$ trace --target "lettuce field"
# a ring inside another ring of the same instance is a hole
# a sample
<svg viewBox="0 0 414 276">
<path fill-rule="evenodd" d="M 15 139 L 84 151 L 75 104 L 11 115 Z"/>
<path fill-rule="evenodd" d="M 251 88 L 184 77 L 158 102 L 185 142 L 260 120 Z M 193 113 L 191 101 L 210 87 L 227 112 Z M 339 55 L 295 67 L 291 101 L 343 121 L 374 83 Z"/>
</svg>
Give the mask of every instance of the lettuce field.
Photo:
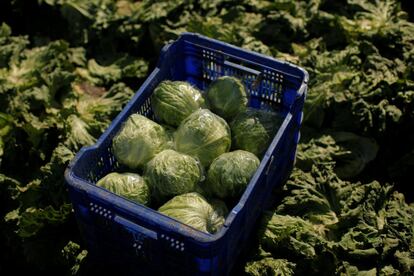
<svg viewBox="0 0 414 276">
<path fill-rule="evenodd" d="M 258 222 L 247 251 L 240 257 L 234 270 L 235 275 L 408 275 L 414 274 L 414 13 L 409 0 L 272 0 L 174 0 L 144 1 L 122 0 L 1 0 L 0 8 L 0 274 L 69 275 L 94 275 L 102 272 L 102 265 L 91 261 L 77 226 L 62 173 L 81 146 L 92 145 L 132 96 L 155 66 L 162 46 L 186 31 L 198 33 L 301 66 L 309 72 L 310 79 L 295 167 L 285 186 L 274 192 L 273 201 Z"/>
</svg>

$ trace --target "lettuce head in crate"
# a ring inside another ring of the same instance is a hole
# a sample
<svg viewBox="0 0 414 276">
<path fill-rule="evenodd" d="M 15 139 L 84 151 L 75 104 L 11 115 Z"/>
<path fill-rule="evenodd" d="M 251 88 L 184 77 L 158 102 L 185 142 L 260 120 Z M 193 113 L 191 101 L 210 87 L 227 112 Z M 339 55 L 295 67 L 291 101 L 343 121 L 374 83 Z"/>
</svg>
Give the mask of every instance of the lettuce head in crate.
<svg viewBox="0 0 414 276">
<path fill-rule="evenodd" d="M 185 118 L 195 111 L 205 106 L 205 101 L 200 91 L 189 83 L 181 81 L 173 81 L 165 80 L 156 87 L 151 97 L 152 108 L 156 117 L 161 121 L 169 125 L 177 127 Z"/>
<path fill-rule="evenodd" d="M 206 97 L 210 106 L 211 106 L 212 111 L 227 120 L 231 120 L 233 118 L 238 114 L 246 110 L 248 101 L 247 93 L 243 84 L 240 80 L 234 77 L 228 76 L 223 76 L 212 82 L 209 86 L 206 93 Z"/>
<path fill-rule="evenodd" d="M 133 173 L 119 173 L 113 172 L 108 174 L 99 180 L 96 185 L 100 187 L 104 188 L 118 195 L 126 198 L 135 202 L 140 203 L 147 206 L 150 202 L 150 189 L 148 185 L 144 178 L 137 174 Z"/>
<path fill-rule="evenodd" d="M 241 113 L 230 123 L 232 135 L 232 148 L 243 150 L 250 152 L 261 158 L 265 152 L 276 133 L 282 122 L 282 119 L 279 114 L 250 108 L 245 111 L 246 112 Z"/>
<path fill-rule="evenodd" d="M 198 183 L 204 178 L 203 173 L 203 169 L 197 160 L 191 156 L 168 149 L 159 153 L 146 165 L 144 174 L 149 183 L 155 199 L 159 201 L 168 198 L 193 191 Z"/>
<path fill-rule="evenodd" d="M 221 200 L 211 200 L 210 202 L 200 194 L 195 192 L 192 192 L 176 196 L 159 208 L 159 212 L 201 231 L 209 233 L 216 233 L 222 226 L 224 224 L 225 218 L 228 212 L 226 205 Z"/>
<path fill-rule="evenodd" d="M 213 113 L 207 109 L 199 109 L 183 120 L 174 135 L 175 148 L 179 151 L 198 158 L 204 167 L 208 167 L 213 160 L 215 158 L 224 153 L 229 151 L 231 144 L 230 128 L 224 119 Z"/>
<path fill-rule="evenodd" d="M 168 135 L 163 127 L 142 115 L 137 114 L 133 114 L 126 120 L 118 134 L 113 138 L 113 153 L 117 160 L 122 164 L 127 166 L 131 169 L 141 168 L 158 153 L 165 149 L 169 146 L 169 139 Z"/>
<path fill-rule="evenodd" d="M 247 186 L 251 178 L 257 169 L 261 161 L 253 154 L 249 152 L 241 150 L 236 150 L 236 151 L 225 153 L 215 159 L 210 166 L 207 174 L 206 185 L 203 186 L 207 192 L 219 198 L 236 197 L 240 196 Z"/>
</svg>

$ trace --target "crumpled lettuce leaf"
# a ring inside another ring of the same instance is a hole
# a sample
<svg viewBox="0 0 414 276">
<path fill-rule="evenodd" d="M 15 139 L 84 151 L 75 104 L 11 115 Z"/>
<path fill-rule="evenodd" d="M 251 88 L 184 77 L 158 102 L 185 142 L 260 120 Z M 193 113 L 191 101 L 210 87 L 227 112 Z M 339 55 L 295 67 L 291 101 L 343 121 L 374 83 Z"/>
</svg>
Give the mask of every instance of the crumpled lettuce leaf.
<svg viewBox="0 0 414 276">
<path fill-rule="evenodd" d="M 88 253 L 86 250 L 82 250 L 80 245 L 72 241 L 69 241 L 67 245 L 62 249 L 61 253 L 63 257 L 66 261 L 70 267 L 70 274 L 73 275 L 77 275 L 80 273 L 82 264 L 84 263 Z"/>
<path fill-rule="evenodd" d="M 311 169 L 312 165 L 317 164 L 329 164 L 334 166 L 335 173 L 342 179 L 351 179 L 360 174 L 368 164 L 376 158 L 379 148 L 377 143 L 374 139 L 360 136 L 350 132 L 338 131 L 326 131 L 316 134 L 315 130 L 311 129 L 305 129 L 304 142 L 298 145 L 297 160 L 297 166 L 303 170 L 307 171 Z M 309 137 L 313 137 L 308 141 Z"/>
<path fill-rule="evenodd" d="M 116 60 L 105 66 L 100 64 L 94 59 L 89 60 L 86 68 L 78 68 L 77 72 L 82 78 L 95 85 L 99 86 L 112 84 L 118 82 L 123 79 L 128 78 L 141 78 L 145 76 L 147 72 L 148 68 L 147 64 L 144 60 L 130 56 L 126 55 L 116 59 Z"/>
<path fill-rule="evenodd" d="M 378 275 L 376 267 L 368 270 L 361 270 L 357 268 L 359 267 L 354 266 L 347 262 L 342 262 L 344 263 L 340 266 L 338 268 L 336 272 L 339 275 L 349 275 L 368 276 L 374 276 Z"/>
<path fill-rule="evenodd" d="M 273 276 L 283 276 L 294 275 L 294 269 L 296 265 L 292 263 L 285 259 L 275 259 L 271 257 L 267 257 L 269 258 L 264 258 L 258 261 L 253 261 L 246 264 L 245 271 L 247 275 L 258 276 L 264 275 Z"/>
</svg>

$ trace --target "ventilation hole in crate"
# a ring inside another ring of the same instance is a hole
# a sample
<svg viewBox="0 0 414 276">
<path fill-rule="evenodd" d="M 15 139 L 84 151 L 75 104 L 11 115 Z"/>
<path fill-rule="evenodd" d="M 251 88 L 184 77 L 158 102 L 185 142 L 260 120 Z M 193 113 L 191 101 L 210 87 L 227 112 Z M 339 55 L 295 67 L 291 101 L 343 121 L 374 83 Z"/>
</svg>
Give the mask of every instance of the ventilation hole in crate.
<svg viewBox="0 0 414 276">
<path fill-rule="evenodd" d="M 215 62 L 207 60 L 203 60 L 202 65 L 203 63 L 203 78 L 206 80 L 211 81 L 217 79 L 221 74 L 221 67 Z M 203 85 L 204 89 L 207 85 L 207 83 L 204 83 Z"/>
<path fill-rule="evenodd" d="M 94 173 L 92 171 L 88 173 L 87 176 L 87 180 L 92 183 L 95 183 L 96 181 Z"/>
<path fill-rule="evenodd" d="M 116 159 L 113 153 L 112 143 L 107 149 L 109 158 L 109 162 L 111 167 L 112 172 L 113 171 L 119 168 L 120 166 L 119 162 Z"/>
<path fill-rule="evenodd" d="M 160 238 L 168 242 L 170 247 L 176 250 L 183 252 L 185 249 L 185 247 L 184 242 L 182 242 L 178 240 L 168 236 L 164 234 L 162 234 L 161 233 Z"/>
<path fill-rule="evenodd" d="M 216 64 L 216 68 L 217 76 L 220 76 L 222 70 L 222 66 L 220 64 Z"/>
<path fill-rule="evenodd" d="M 145 101 L 137 112 L 137 113 L 147 117 L 153 119 L 153 114 L 151 104 L 151 97 L 148 97 L 146 101 Z"/>
<path fill-rule="evenodd" d="M 101 157 L 94 162 L 96 162 L 96 166 L 92 172 L 90 173 L 91 175 L 90 179 L 92 183 L 96 183 L 102 176 L 104 174 L 108 171 L 108 167 L 107 169 L 105 165 L 104 159 L 105 158 Z"/>
<path fill-rule="evenodd" d="M 202 52 L 202 54 L 203 58 L 215 61 L 218 57 L 218 54 L 214 52 L 203 49 Z"/>
<path fill-rule="evenodd" d="M 215 79 L 221 75 L 221 66 L 217 62 L 219 56 L 217 53 L 203 49 L 202 51 L 202 55 L 203 59 L 202 58 L 203 75 L 203 79 L 207 80 L 211 80 L 210 81 Z"/>
<path fill-rule="evenodd" d="M 97 167 L 100 169 L 101 172 L 104 166 L 104 161 L 102 156 L 101 159 L 100 157 L 97 163 Z"/>
<path fill-rule="evenodd" d="M 120 168 L 120 163 L 116 160 L 115 159 L 114 169 L 116 169 Z"/>
<path fill-rule="evenodd" d="M 269 100 L 270 102 L 279 103 L 281 102 L 281 88 L 282 90 L 281 78 L 282 76 L 276 73 L 272 72 L 268 70 L 264 70 L 265 79 L 262 82 L 262 89 L 260 95 L 261 99 Z"/>
<path fill-rule="evenodd" d="M 136 239 L 133 244 L 133 246 L 132 244 L 133 248 L 135 248 L 139 250 L 141 250 L 143 246 L 142 236 L 140 235 L 138 235 L 138 238 L 134 233 L 134 238 Z"/>
<path fill-rule="evenodd" d="M 112 219 L 112 212 L 103 207 L 98 205 L 91 202 L 90 204 L 89 202 L 89 207 L 90 211 L 94 213 L 102 216 L 109 219 Z"/>
<path fill-rule="evenodd" d="M 216 63 L 212 62 L 210 62 L 211 66 L 211 75 L 214 80 L 217 76 Z"/>
<path fill-rule="evenodd" d="M 184 246 L 182 246 L 179 244 L 175 243 L 171 243 L 170 246 L 172 248 L 177 250 L 184 251 Z"/>
</svg>

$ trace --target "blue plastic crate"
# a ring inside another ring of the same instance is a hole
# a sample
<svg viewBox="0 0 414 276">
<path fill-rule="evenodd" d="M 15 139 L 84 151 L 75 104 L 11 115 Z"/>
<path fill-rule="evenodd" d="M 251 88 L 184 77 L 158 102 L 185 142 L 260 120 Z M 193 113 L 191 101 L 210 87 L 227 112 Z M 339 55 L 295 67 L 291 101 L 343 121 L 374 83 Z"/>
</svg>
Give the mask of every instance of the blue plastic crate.
<svg viewBox="0 0 414 276">
<path fill-rule="evenodd" d="M 116 118 L 94 146 L 82 148 L 66 169 L 65 176 L 81 233 L 87 244 L 91 256 L 103 264 L 112 264 L 115 269 L 121 269 L 129 274 L 196 275 L 225 275 L 230 272 L 240 252 L 247 243 L 253 227 L 271 193 L 272 189 L 284 183 L 292 170 L 299 136 L 299 129 L 302 119 L 302 111 L 307 88 L 308 75 L 306 71 L 289 63 L 281 61 L 196 34 L 184 33 L 174 42 L 165 46 L 162 50 L 157 66 L 131 100 Z M 139 113 L 153 119 L 150 96 L 156 86 L 163 80 L 178 80 L 187 81 L 204 90 L 212 80 L 224 75 L 233 75 L 241 79 L 247 88 L 249 96 L 249 105 L 254 108 L 279 112 L 284 119 L 282 124 L 265 154 L 259 167 L 239 201 L 230 212 L 221 230 L 214 235 L 201 232 L 161 214 L 156 211 L 113 194 L 95 185 L 96 181 L 108 173 L 119 168 L 119 164 L 114 158 L 111 147 L 112 139 L 128 116 L 134 113 Z"/>
</svg>

